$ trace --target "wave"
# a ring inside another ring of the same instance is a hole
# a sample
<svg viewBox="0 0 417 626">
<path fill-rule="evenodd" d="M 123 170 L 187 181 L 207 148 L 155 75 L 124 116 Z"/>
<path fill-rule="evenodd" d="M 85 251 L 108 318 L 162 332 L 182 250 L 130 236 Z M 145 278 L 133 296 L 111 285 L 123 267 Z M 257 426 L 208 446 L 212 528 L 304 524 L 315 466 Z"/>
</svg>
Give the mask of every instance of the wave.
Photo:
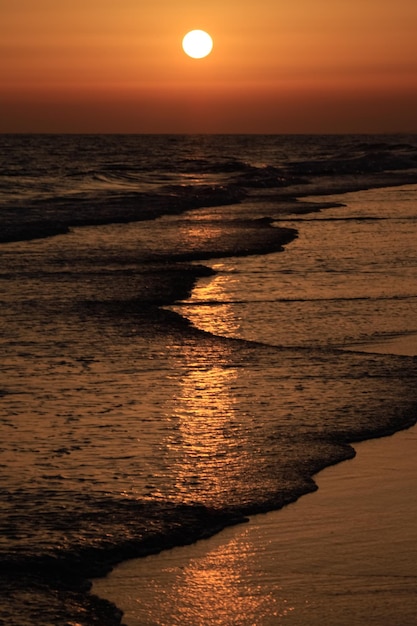
<svg viewBox="0 0 417 626">
<path fill-rule="evenodd" d="M 360 143 L 351 150 L 323 159 L 318 159 L 293 162 L 288 169 L 295 174 L 312 175 L 318 176 L 372 173 L 388 171 L 413 169 L 417 167 L 417 145 L 379 142 L 373 143 Z"/>
<path fill-rule="evenodd" d="M 206 479 L 209 496 L 214 498 L 212 507 L 206 503 L 177 503 L 179 485 L 172 484 L 172 493 L 159 490 L 160 477 L 156 474 L 146 479 L 150 496 L 120 494 L 116 496 L 95 490 L 91 478 L 83 477 L 83 466 L 77 473 L 81 485 L 87 484 L 86 491 L 72 491 L 64 474 L 54 469 L 54 478 L 49 477 L 47 487 L 38 490 L 33 484 L 19 490 L 5 492 L 2 507 L 2 522 L 8 541 L 2 555 L 0 570 L 5 580 L 3 590 L 12 594 L 17 612 L 27 610 L 27 603 L 16 601 L 33 592 L 36 610 L 45 610 L 43 617 L 52 615 L 48 622 L 55 623 L 59 606 L 56 600 L 62 593 L 66 600 L 66 621 L 72 611 L 87 610 L 89 579 L 104 575 L 117 563 L 127 558 L 149 554 L 177 545 L 182 545 L 217 532 L 226 526 L 245 521 L 247 515 L 279 508 L 316 489 L 312 476 L 326 466 L 354 456 L 352 442 L 393 432 L 415 422 L 415 414 L 412 409 L 415 394 L 401 401 L 382 405 L 381 391 L 388 384 L 397 401 L 403 388 L 415 389 L 416 363 L 413 359 L 388 359 L 382 356 L 343 355 L 339 352 L 284 349 L 217 337 L 183 327 L 175 340 L 189 347 L 194 369 L 197 361 L 207 364 L 205 375 L 210 373 L 209 356 L 228 354 L 224 369 L 239 372 L 239 397 L 246 393 L 263 403 L 263 411 L 268 414 L 263 395 L 265 377 L 271 376 L 270 391 L 283 399 L 291 386 L 291 413 L 269 423 L 267 415 L 262 417 L 263 427 L 246 415 L 243 423 L 253 424 L 247 434 L 253 454 L 247 467 L 246 449 L 234 451 L 232 437 L 225 448 L 207 458 L 204 447 L 187 458 L 182 459 L 178 449 L 185 490 L 197 499 L 202 496 L 197 486 L 187 485 L 186 479 L 214 464 L 218 476 L 224 476 L 216 491 L 209 489 L 214 476 L 208 473 Z M 294 393 L 303 398 L 310 393 L 311 380 L 325 396 L 317 410 L 311 400 L 299 412 L 295 411 Z M 355 386 L 355 396 L 348 405 L 331 406 L 343 386 Z M 109 623 L 118 624 L 121 615 L 110 609 Z M 333 417 L 324 429 L 322 415 L 324 410 Z M 61 447 L 57 452 L 63 460 L 73 453 Z M 44 589 L 44 608 L 39 600 L 40 588 Z M 247 388 L 242 385 L 246 376 L 252 382 Z M 114 323 L 120 325 L 124 317 L 116 316 Z M 198 419 L 190 413 L 187 419 L 190 423 Z M 67 601 L 69 596 L 76 600 L 76 607 Z M 90 611 L 97 613 L 97 605 L 94 601 Z M 135 482 L 141 478 L 136 467 Z M 235 451 L 241 461 L 236 466 Z M 169 447 L 176 448 L 175 437 Z M 102 416 L 96 423 L 104 425 Z M 164 333 L 171 332 L 166 324 Z"/>
<path fill-rule="evenodd" d="M 395 138 L 367 141 L 357 137 L 333 138 L 289 137 L 232 137 L 192 138 L 140 137 L 73 136 L 7 136 L 0 139 L 5 149 L 0 155 L 0 224 L 4 233 L 0 241 L 28 239 L 32 228 L 34 238 L 39 236 L 44 221 L 45 236 L 66 230 L 73 225 L 105 223 L 151 219 L 164 214 L 179 213 L 193 208 L 237 203 L 246 197 L 261 199 L 263 191 L 275 192 L 278 201 L 308 193 L 337 193 L 334 182 L 339 179 L 339 191 L 373 186 L 404 183 L 406 177 L 417 180 L 417 144 Z M 199 148 L 199 141 L 209 145 L 209 151 Z M 297 158 L 302 152 L 311 154 L 309 159 Z M 233 151 L 243 153 L 239 157 L 231 156 Z M 334 179 L 332 185 L 326 180 L 330 176 Z M 348 176 L 360 178 L 347 180 Z"/>
<path fill-rule="evenodd" d="M 7 139 L 27 152 L 21 155 L 21 169 L 51 185 L 52 195 L 39 197 L 40 187 L 19 203 L 3 204 L 0 217 L 3 241 L 47 236 L 79 226 L 150 220 L 200 207 L 231 205 L 229 218 L 160 220 L 138 229 L 79 229 L 72 238 L 5 247 L 3 271 L 7 281 L 2 308 L 7 330 L 3 348 L 9 348 L 0 396 L 11 411 L 1 420 L 13 448 L 10 460 L 16 465 L 21 451 L 25 462 L 3 483 L 1 524 L 4 537 L 0 565 L 3 589 L 13 599 L 13 610 L 30 611 L 28 598 L 46 623 L 78 622 L 81 614 L 93 624 L 101 610 L 101 624 L 120 623 L 120 613 L 88 595 L 88 579 L 103 574 L 117 562 L 207 536 L 254 513 L 279 508 L 316 488 L 313 475 L 325 466 L 353 456 L 352 442 L 394 432 L 415 422 L 417 362 L 414 358 L 342 353 L 337 349 L 286 348 L 222 337 L 199 330 L 176 313 L 160 308 L 188 296 L 197 278 L 211 271 L 183 261 L 275 251 L 296 237 L 295 229 L 277 229 L 259 206 L 263 197 L 277 204 L 288 195 L 287 211 L 294 210 L 294 198 L 308 187 L 312 168 L 319 178 L 330 173 L 340 186 L 347 185 L 340 177 L 363 168 L 380 173 L 382 164 L 409 163 L 412 146 L 389 148 L 346 139 L 343 149 L 351 162 L 345 167 L 339 140 L 264 138 L 255 151 L 253 138 L 226 138 L 225 158 L 215 151 L 221 139 L 211 138 L 210 158 L 201 158 L 200 140 L 172 138 L 42 138 Z M 195 177 L 215 174 L 213 184 L 182 184 L 187 170 Z M 354 175 L 354 185 L 376 184 L 373 177 Z M 236 159 L 228 157 L 236 145 L 252 147 Z M 354 149 L 377 155 L 370 163 Z M 313 180 L 318 189 L 331 189 L 328 182 Z M 150 171 L 146 193 L 140 173 Z M 377 185 L 390 179 L 384 170 Z"/>
</svg>

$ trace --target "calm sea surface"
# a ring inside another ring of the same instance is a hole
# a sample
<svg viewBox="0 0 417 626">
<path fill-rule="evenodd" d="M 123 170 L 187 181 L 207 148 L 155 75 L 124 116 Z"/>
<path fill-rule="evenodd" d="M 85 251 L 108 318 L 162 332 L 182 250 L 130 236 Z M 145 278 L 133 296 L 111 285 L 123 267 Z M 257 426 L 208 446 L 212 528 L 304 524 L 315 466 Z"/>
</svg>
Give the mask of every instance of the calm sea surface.
<svg viewBox="0 0 417 626">
<path fill-rule="evenodd" d="M 354 453 L 348 443 L 401 429 L 417 420 L 417 365 L 415 357 L 361 353 L 362 344 L 417 333 L 417 136 L 261 136 L 4 136 L 0 137 L 0 277 L 1 361 L 0 398 L 1 574 L 5 591 L 0 616 L 7 624 L 45 623 L 118 624 L 118 614 L 86 592 L 86 580 L 105 571 L 118 560 L 194 540 L 256 512 L 274 509 L 316 488 L 311 474 Z"/>
</svg>

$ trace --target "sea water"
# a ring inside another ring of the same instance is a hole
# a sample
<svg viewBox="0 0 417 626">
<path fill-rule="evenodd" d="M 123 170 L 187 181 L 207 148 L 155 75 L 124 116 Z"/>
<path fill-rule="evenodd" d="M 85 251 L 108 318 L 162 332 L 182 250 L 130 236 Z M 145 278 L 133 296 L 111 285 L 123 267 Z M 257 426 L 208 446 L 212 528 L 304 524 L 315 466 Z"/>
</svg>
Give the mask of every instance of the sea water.
<svg viewBox="0 0 417 626">
<path fill-rule="evenodd" d="M 278 623 L 301 624 L 322 624 L 327 617 L 329 624 L 392 624 L 392 620 L 411 625 L 415 621 L 413 551 L 415 510 L 411 502 L 416 432 L 411 431 L 392 454 L 410 455 L 408 477 L 398 472 L 399 461 L 382 447 L 383 459 L 370 457 L 375 468 L 366 460 L 339 476 L 340 490 L 325 490 L 315 507 L 310 495 L 310 507 L 289 509 L 275 517 L 257 518 L 247 528 L 230 531 L 198 546 L 176 549 L 156 556 L 125 563 L 106 579 L 95 582 L 94 591 L 115 601 L 124 611 L 124 622 L 129 626 L 180 624 L 230 624 L 267 626 Z M 275 222 L 300 229 L 298 239 L 286 249 L 286 253 L 216 260 L 210 263 L 217 275 L 199 280 L 189 299 L 172 308 L 208 332 L 281 346 L 318 346 L 393 354 L 416 355 L 417 322 L 416 264 L 416 238 L 417 186 L 377 189 L 325 197 L 340 206 L 323 214 Z M 376 449 L 364 447 L 361 451 L 365 457 Z M 317 237 L 323 245 L 317 257 Z"/>
<path fill-rule="evenodd" d="M 328 201 L 344 205 L 299 217 L 280 217 L 273 223 L 297 229 L 299 237 L 286 248 L 286 253 L 217 260 L 210 263 L 217 276 L 201 279 L 184 305 L 174 307 L 203 329 L 272 345 L 290 347 L 327 347 L 342 348 L 353 343 L 364 343 L 417 332 L 416 248 L 417 186 L 411 185 L 305 199 L 314 202 Z"/>
<path fill-rule="evenodd" d="M 416 137 L 96 136 L 2 136 L 1 192 L 1 402 L 2 572 L 5 594 L 2 611 L 8 624 L 54 623 L 118 623 L 117 611 L 87 594 L 85 580 L 102 573 L 117 561 L 190 541 L 242 520 L 245 515 L 278 508 L 316 487 L 311 477 L 320 468 L 353 455 L 349 442 L 395 431 L 416 421 L 416 364 L 414 358 L 361 352 L 362 343 L 416 332 Z"/>
</svg>

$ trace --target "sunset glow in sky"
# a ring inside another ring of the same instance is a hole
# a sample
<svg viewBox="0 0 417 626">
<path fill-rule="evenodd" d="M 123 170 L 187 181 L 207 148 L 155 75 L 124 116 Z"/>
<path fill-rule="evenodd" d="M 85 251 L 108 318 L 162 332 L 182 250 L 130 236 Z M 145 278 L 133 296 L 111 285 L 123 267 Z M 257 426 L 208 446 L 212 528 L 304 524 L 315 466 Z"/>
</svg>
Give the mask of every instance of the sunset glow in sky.
<svg viewBox="0 0 417 626">
<path fill-rule="evenodd" d="M 299 133 L 304 132 L 417 132 L 417 0 L 260 0 L 210 0 L 205 3 L 192 0 L 44 0 L 0 0 L 0 132 L 221 132 Z M 195 28 L 209 32 L 214 42 L 213 53 L 202 59 L 193 59 L 184 54 L 181 43 L 185 34 Z"/>
</svg>

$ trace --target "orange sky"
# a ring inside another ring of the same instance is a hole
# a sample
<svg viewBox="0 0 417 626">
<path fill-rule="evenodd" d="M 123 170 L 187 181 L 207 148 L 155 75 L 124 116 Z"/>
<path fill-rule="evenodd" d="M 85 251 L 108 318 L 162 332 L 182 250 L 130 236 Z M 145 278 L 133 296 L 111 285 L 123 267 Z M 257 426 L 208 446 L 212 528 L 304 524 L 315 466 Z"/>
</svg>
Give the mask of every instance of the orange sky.
<svg viewBox="0 0 417 626">
<path fill-rule="evenodd" d="M 254 132 L 277 133 L 310 132 L 376 132 L 417 131 L 417 4 L 414 0 L 239 0 L 119 0 L 0 0 L 0 132 Z M 214 52 L 204 60 L 189 59 L 181 49 L 182 35 L 194 28 L 206 29 L 214 39 Z"/>
</svg>

